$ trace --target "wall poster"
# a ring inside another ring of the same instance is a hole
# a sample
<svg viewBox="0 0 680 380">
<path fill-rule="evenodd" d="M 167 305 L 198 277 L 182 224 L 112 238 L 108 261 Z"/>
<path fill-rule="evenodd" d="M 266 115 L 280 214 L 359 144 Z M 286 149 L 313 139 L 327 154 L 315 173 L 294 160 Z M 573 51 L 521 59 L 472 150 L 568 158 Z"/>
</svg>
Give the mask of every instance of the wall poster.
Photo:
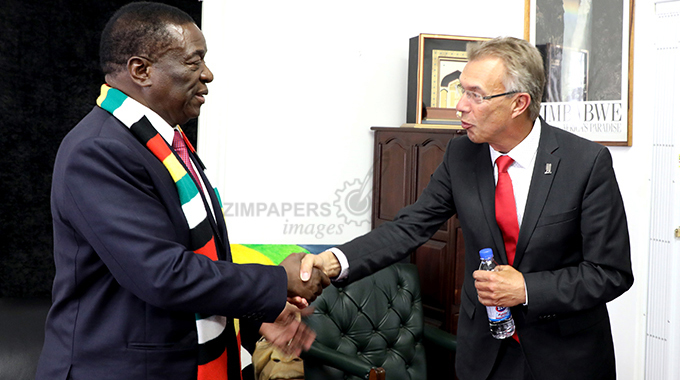
<svg viewBox="0 0 680 380">
<path fill-rule="evenodd" d="M 607 145 L 632 146 L 632 86 L 633 20 L 634 0 L 525 0 L 525 39 L 536 45 L 543 55 L 547 82 L 540 114 L 548 123 L 594 141 Z"/>
</svg>

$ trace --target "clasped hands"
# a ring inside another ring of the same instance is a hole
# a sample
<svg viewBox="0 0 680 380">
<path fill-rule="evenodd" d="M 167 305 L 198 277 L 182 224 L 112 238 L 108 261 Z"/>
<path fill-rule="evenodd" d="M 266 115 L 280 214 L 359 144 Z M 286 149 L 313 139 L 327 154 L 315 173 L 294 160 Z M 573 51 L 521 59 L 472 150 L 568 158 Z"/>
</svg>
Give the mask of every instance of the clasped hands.
<svg viewBox="0 0 680 380">
<path fill-rule="evenodd" d="M 303 258 L 310 256 L 316 256 L 303 253 L 293 253 L 283 260 L 280 265 L 286 270 L 287 278 L 287 304 L 274 323 L 263 323 L 260 328 L 260 333 L 273 345 L 286 355 L 298 356 L 302 350 L 308 350 L 315 339 L 316 335 L 308 326 L 301 321 L 301 317 L 309 315 L 313 312 L 312 308 L 306 307 L 321 294 L 322 290 L 330 284 L 329 276 L 319 267 L 301 269 Z M 303 279 L 301 273 L 304 269 L 308 275 Z"/>
</svg>

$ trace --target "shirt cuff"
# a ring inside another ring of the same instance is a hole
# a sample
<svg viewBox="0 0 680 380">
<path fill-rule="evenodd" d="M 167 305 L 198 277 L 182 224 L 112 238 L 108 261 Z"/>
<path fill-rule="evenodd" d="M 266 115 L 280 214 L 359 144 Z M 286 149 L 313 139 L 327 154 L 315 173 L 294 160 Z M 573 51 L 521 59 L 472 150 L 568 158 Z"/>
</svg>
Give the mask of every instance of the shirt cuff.
<svg viewBox="0 0 680 380">
<path fill-rule="evenodd" d="M 338 261 L 341 267 L 340 273 L 333 281 L 341 280 L 345 279 L 348 275 L 349 271 L 349 266 L 348 261 L 345 255 L 341 250 L 335 247 L 329 249 L 329 251 L 333 253 Z"/>
</svg>

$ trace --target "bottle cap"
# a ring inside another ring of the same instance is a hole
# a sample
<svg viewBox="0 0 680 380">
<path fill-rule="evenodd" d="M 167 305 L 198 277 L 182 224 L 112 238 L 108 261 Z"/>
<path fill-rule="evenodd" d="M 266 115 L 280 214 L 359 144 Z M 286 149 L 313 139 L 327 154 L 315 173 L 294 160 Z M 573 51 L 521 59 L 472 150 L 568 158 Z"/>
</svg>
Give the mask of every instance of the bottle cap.
<svg viewBox="0 0 680 380">
<path fill-rule="evenodd" d="M 490 248 L 484 248 L 479 251 L 480 258 L 483 260 L 489 260 L 493 258 L 493 250 Z"/>
</svg>

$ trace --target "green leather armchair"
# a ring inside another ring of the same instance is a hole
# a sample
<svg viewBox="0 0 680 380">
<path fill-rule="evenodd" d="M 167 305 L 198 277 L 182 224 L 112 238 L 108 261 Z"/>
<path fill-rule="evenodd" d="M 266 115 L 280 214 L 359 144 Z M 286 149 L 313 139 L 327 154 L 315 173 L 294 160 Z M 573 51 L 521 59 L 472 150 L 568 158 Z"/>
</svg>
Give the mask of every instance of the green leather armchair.
<svg viewBox="0 0 680 380">
<path fill-rule="evenodd" d="M 356 379 L 421 380 L 427 377 L 424 342 L 428 341 L 455 353 L 457 337 L 434 327 L 424 325 L 418 271 L 415 265 L 398 263 L 343 288 L 328 287 L 318 299 L 312 304 L 315 308 L 313 315 L 307 317 L 306 322 L 318 335 L 310 351 L 303 354 L 305 369 L 305 379 L 310 380 Z M 450 378 L 454 377 L 452 365 Z"/>
</svg>

